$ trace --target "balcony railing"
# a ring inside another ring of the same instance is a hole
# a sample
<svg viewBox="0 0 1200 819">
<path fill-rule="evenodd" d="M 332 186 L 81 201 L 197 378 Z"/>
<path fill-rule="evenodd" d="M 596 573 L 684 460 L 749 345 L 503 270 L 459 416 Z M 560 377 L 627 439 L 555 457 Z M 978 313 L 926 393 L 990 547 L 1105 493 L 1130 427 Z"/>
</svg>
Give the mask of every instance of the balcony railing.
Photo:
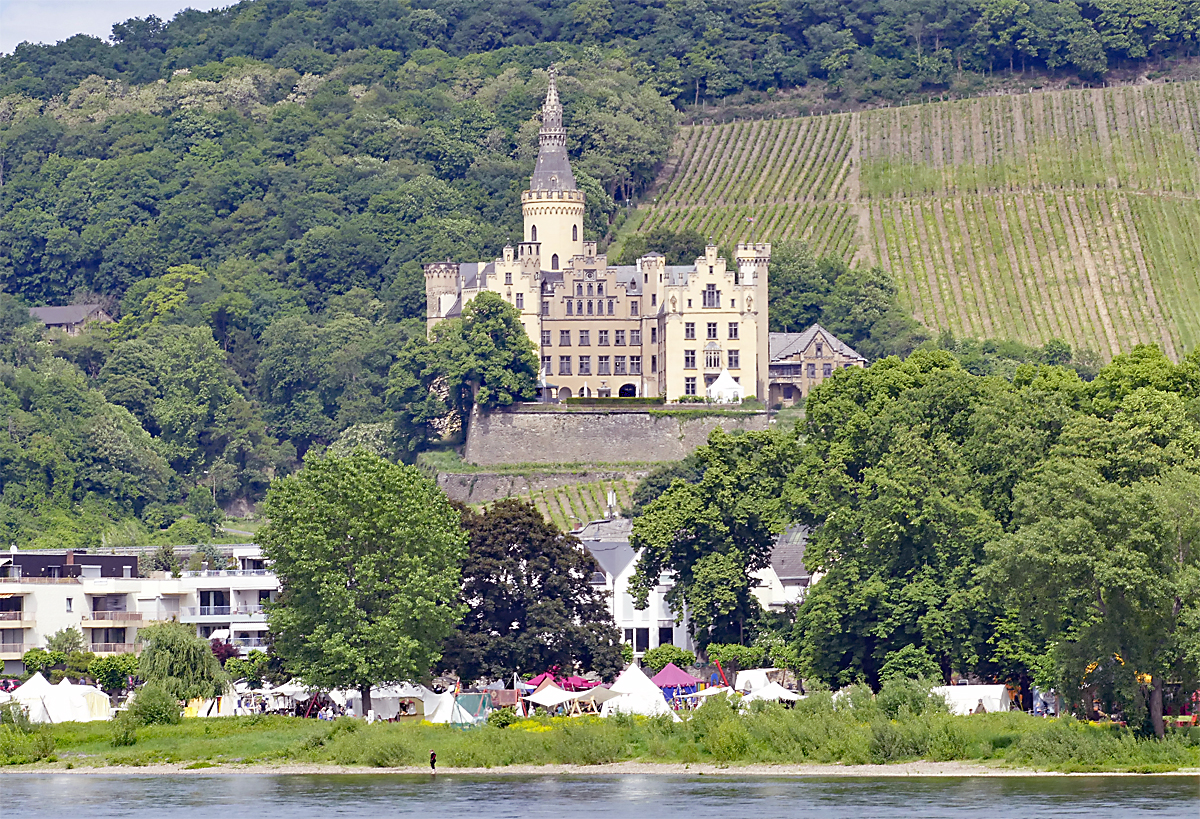
<svg viewBox="0 0 1200 819">
<path fill-rule="evenodd" d="M 0 654 L 23 654 L 25 650 L 24 643 L 0 643 Z"/>
<path fill-rule="evenodd" d="M 264 647 L 268 645 L 267 641 L 262 638 L 236 638 L 231 641 L 233 645 L 240 647 L 253 648 Z"/>
<path fill-rule="evenodd" d="M 19 621 L 24 619 L 23 612 L 19 611 L 0 611 L 0 621 Z"/>
<path fill-rule="evenodd" d="M 262 577 L 273 573 L 267 569 L 224 569 L 221 570 L 182 571 L 182 577 Z"/>
<path fill-rule="evenodd" d="M 75 577 L 56 577 L 24 576 L 18 572 L 15 574 L 0 575 L 0 583 L 55 584 L 77 584 L 81 582 L 81 578 Z"/>
<path fill-rule="evenodd" d="M 181 610 L 187 616 L 219 616 L 226 617 L 235 615 L 244 616 L 256 615 L 265 613 L 264 607 L 256 604 L 251 605 L 229 606 L 215 606 L 185 607 Z"/>
<path fill-rule="evenodd" d="M 135 651 L 136 644 L 132 643 L 91 643 L 90 650 L 94 653 L 127 653 Z"/>
<path fill-rule="evenodd" d="M 142 620 L 142 615 L 140 612 L 118 611 L 93 611 L 85 613 L 84 619 L 99 621 L 138 621 Z"/>
</svg>

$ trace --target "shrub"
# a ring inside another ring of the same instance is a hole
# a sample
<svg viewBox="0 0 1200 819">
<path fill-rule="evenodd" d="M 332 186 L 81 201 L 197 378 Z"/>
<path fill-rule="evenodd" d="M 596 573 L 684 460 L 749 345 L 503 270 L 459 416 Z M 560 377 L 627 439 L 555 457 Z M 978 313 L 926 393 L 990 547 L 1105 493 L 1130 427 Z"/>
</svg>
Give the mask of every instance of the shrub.
<svg viewBox="0 0 1200 819">
<path fill-rule="evenodd" d="M 928 712 L 940 711 L 944 712 L 948 710 L 944 698 L 931 692 L 933 685 L 927 680 L 893 677 L 884 683 L 876 698 L 876 705 L 890 719 L 922 715 Z"/>
<path fill-rule="evenodd" d="M 704 743 L 706 749 L 715 759 L 723 761 L 734 761 L 743 758 L 747 753 L 750 747 L 750 735 L 743 721 L 735 718 L 724 721 L 718 724 L 705 736 Z"/>
<path fill-rule="evenodd" d="M 681 668 L 695 664 L 695 655 L 674 645 L 666 644 L 647 651 L 643 656 L 643 662 L 657 673 L 663 669 L 667 664 L 672 663 Z"/>
<path fill-rule="evenodd" d="M 121 713 L 112 721 L 110 729 L 110 742 L 115 747 L 125 747 L 134 745 L 137 740 L 138 719 L 129 712 L 125 711 Z"/>
<path fill-rule="evenodd" d="M 156 683 L 148 683 L 138 690 L 128 712 L 139 725 L 179 724 L 182 720 L 182 715 L 178 700 L 164 688 Z"/>
<path fill-rule="evenodd" d="M 520 718 L 512 707 L 504 707 L 492 711 L 488 716 L 487 721 L 489 725 L 501 729 L 506 728 L 518 721 Z"/>
<path fill-rule="evenodd" d="M 28 764 L 47 758 L 53 753 L 55 746 L 53 737 L 48 729 L 44 727 L 28 732 L 22 730 L 11 724 L 0 725 L 0 765 Z"/>
</svg>

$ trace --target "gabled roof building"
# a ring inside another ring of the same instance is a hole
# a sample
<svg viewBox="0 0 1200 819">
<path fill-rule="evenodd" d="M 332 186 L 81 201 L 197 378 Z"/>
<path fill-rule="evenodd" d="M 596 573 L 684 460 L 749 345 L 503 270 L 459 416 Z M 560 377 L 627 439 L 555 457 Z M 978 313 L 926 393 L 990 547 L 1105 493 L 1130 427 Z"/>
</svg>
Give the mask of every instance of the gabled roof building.
<svg viewBox="0 0 1200 819">
<path fill-rule="evenodd" d="M 811 389 L 841 369 L 866 366 L 867 359 L 817 323 L 800 333 L 769 333 L 769 406 L 791 406 L 806 397 Z"/>
</svg>

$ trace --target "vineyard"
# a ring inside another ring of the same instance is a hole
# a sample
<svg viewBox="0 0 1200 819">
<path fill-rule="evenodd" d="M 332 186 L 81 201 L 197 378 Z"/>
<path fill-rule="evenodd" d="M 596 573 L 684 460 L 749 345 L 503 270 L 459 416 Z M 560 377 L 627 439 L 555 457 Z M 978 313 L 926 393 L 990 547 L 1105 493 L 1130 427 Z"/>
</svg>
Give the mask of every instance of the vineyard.
<svg viewBox="0 0 1200 819">
<path fill-rule="evenodd" d="M 571 531 L 590 521 L 607 517 L 608 491 L 612 491 L 616 498 L 616 512 L 631 506 L 630 496 L 637 483 L 629 480 L 602 480 L 600 481 L 576 483 L 550 489 L 538 490 L 529 495 L 519 496 L 521 500 L 529 501 L 548 519 L 564 531 Z"/>
<path fill-rule="evenodd" d="M 1107 358 L 1140 342 L 1157 342 L 1174 358 L 1200 344 L 1200 83 L 1173 83 L 984 98 L 819 117 L 684 127 L 637 230 L 691 228 L 725 245 L 734 241 L 804 239 L 818 252 L 882 265 L 895 274 L 907 305 L 926 326 L 964 336 L 1008 338 L 1039 344 L 1054 336 Z"/>
</svg>

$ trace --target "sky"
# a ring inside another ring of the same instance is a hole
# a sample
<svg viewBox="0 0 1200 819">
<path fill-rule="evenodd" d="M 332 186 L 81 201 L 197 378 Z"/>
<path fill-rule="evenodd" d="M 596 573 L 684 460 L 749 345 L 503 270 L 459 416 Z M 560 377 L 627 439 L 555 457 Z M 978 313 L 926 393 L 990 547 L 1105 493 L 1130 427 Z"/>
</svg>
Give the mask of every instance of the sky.
<svg viewBox="0 0 1200 819">
<path fill-rule="evenodd" d="M 10 54 L 18 44 L 24 41 L 53 44 L 65 40 L 79 32 L 107 39 L 111 34 L 112 25 L 134 17 L 144 17 L 152 14 L 169 21 L 178 12 L 186 8 L 205 10 L 232 5 L 236 0 L 217 2 L 213 0 L 0 0 L 0 54 Z"/>
</svg>

